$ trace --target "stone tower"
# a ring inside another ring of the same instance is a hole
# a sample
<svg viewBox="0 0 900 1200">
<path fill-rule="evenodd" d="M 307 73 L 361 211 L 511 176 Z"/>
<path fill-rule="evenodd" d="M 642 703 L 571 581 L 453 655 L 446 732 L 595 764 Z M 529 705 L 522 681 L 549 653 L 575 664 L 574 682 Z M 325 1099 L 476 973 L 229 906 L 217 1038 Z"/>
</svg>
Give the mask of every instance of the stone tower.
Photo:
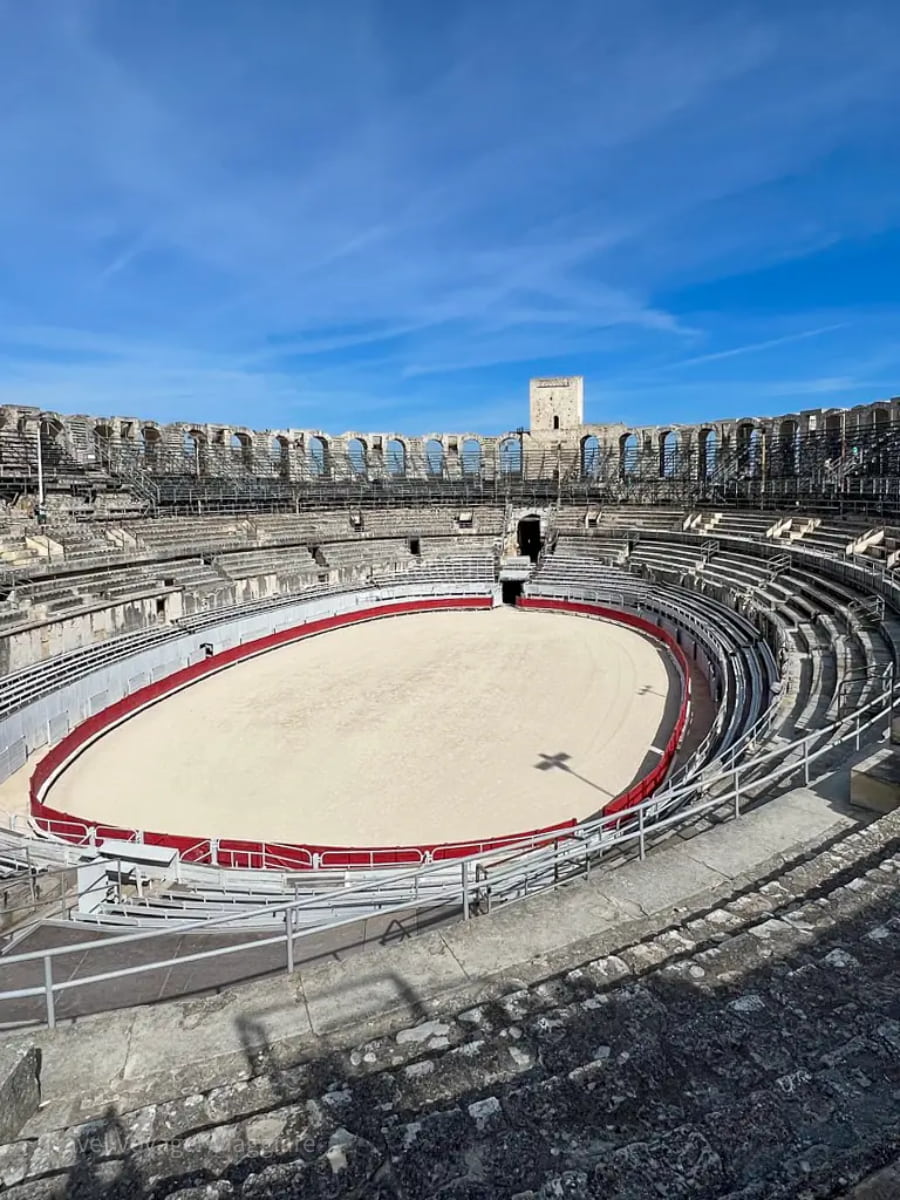
<svg viewBox="0 0 900 1200">
<path fill-rule="evenodd" d="M 583 423 L 583 376 L 540 378 L 530 380 L 529 396 L 530 400 L 530 429 L 532 433 L 552 433 L 557 431 L 578 429 Z"/>
</svg>

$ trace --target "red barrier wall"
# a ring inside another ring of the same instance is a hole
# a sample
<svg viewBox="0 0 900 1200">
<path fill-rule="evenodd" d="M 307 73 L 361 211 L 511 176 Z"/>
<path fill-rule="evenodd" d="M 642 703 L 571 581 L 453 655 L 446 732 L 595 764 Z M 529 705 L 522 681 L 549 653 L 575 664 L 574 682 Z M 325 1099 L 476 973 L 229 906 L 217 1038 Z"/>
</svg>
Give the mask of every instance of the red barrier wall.
<svg viewBox="0 0 900 1200">
<path fill-rule="evenodd" d="M 574 818 L 541 829 L 478 841 L 424 846 L 400 846 L 365 848 L 288 845 L 229 839 L 202 839 L 100 824 L 49 807 L 43 800 L 55 777 L 97 738 L 148 706 L 201 679 L 248 658 L 318 634 L 368 620 L 427 611 L 491 608 L 490 597 L 450 597 L 391 603 L 316 620 L 247 642 L 184 668 L 125 697 L 82 722 L 44 756 L 30 779 L 31 812 L 36 824 L 46 832 L 78 844 L 106 839 L 138 841 L 174 849 L 187 861 L 215 863 L 221 866 L 297 870 L 318 864 L 338 868 L 398 865 L 415 865 L 429 858 L 438 861 L 514 845 L 541 845 L 569 831 L 577 824 Z M 671 636 L 648 621 L 601 606 L 540 599 L 520 600 L 522 607 L 579 613 L 604 618 L 631 626 L 666 644 L 680 664 L 685 682 L 678 722 L 659 763 L 645 779 L 606 806 L 605 811 L 614 813 L 647 797 L 664 777 L 678 744 L 687 718 L 690 676 L 684 655 Z"/>
<path fill-rule="evenodd" d="M 522 597 L 518 606 L 530 609 L 563 612 L 602 618 L 634 628 L 665 644 L 678 664 L 683 678 L 682 698 L 676 723 L 658 763 L 651 772 L 626 792 L 616 798 L 604 807 L 603 814 L 614 814 L 644 801 L 656 790 L 666 776 L 681 740 L 690 713 L 690 670 L 686 657 L 672 635 L 653 623 L 635 615 L 596 604 L 537 597 Z"/>
</svg>

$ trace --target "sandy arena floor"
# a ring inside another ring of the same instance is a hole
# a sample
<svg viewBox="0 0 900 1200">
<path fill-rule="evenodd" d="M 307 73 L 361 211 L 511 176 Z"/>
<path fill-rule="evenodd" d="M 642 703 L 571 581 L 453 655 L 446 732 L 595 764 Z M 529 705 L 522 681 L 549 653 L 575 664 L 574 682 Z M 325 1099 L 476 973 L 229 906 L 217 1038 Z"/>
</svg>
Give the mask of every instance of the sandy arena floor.
<svg viewBox="0 0 900 1200">
<path fill-rule="evenodd" d="M 228 669 L 143 712 L 94 744 L 63 774 L 46 799 L 51 806 L 81 816 L 170 833 L 334 845 L 428 844 L 522 831 L 595 812 L 653 766 L 677 710 L 675 670 L 652 642 L 622 627 L 568 616 L 523 612 L 504 607 L 487 612 L 418 614 L 347 628 L 272 652 Z"/>
</svg>

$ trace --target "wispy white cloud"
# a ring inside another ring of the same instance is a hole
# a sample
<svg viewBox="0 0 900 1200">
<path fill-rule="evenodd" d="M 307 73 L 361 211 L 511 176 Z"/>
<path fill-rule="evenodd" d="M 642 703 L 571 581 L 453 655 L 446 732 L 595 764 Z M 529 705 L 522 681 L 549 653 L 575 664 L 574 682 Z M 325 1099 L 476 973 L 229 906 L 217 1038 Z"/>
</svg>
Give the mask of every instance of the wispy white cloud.
<svg viewBox="0 0 900 1200">
<path fill-rule="evenodd" d="M 807 329 L 777 337 L 749 343 L 706 354 L 683 359 L 670 363 L 669 367 L 678 368 L 700 365 L 717 362 L 749 354 L 754 354 L 774 349 L 778 347 L 819 337 L 846 327 L 845 323 L 839 322 L 811 329 Z"/>
</svg>

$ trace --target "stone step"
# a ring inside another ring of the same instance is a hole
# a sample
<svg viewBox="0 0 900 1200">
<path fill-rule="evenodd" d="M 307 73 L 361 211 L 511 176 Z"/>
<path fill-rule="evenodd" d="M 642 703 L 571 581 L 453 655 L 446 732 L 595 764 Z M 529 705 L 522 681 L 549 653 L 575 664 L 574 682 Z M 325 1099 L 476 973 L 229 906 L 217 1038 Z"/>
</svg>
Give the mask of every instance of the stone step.
<svg viewBox="0 0 900 1200">
<path fill-rule="evenodd" d="M 490 998 L 479 1006 L 278 1071 L 247 1023 L 254 1077 L 173 1101 L 142 1107 L 0 1147 L 0 1182 L 10 1200 L 57 1196 L 240 1197 L 425 1197 L 600 1196 L 700 1196 L 771 1200 L 871 1169 L 882 1145 L 900 1133 L 900 888 L 900 819 L 890 817 L 846 837 L 771 881 L 657 935 L 553 978 Z"/>
</svg>

